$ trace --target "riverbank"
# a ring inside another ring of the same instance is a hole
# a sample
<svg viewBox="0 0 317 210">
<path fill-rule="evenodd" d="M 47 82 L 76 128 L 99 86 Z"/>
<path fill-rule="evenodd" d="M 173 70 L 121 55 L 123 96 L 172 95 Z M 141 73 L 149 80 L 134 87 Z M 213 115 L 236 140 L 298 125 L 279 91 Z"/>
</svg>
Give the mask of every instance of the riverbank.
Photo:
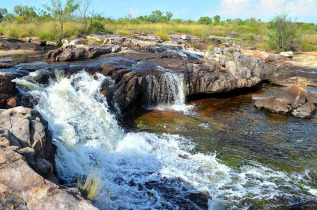
<svg viewBox="0 0 317 210">
<path fill-rule="evenodd" d="M 203 41 L 197 37 L 175 35 L 173 39 L 165 41 L 156 36 L 135 36 L 92 35 L 90 40 L 97 39 L 104 44 L 86 45 L 80 40 L 67 41 L 63 47 L 49 51 L 36 62 L 13 64 L 11 68 L 2 67 L 1 71 L 6 73 L 10 85 L 12 78 L 21 92 L 13 91 L 3 99 L 3 108 L 22 106 L 29 107 L 27 117 L 33 113 L 41 115 L 34 118 L 31 124 L 40 122 L 47 135 L 51 132 L 51 140 L 57 148 L 55 156 L 57 176 L 60 181 L 68 186 L 74 186 L 78 177 L 87 177 L 91 171 L 96 171 L 104 184 L 99 200 L 93 202 L 100 209 L 114 208 L 175 208 L 179 207 L 205 209 L 209 207 L 222 208 L 230 207 L 277 208 L 307 207 L 315 206 L 315 169 L 313 165 L 315 151 L 313 134 L 316 121 L 315 116 L 309 121 L 281 115 L 269 114 L 255 109 L 252 100 L 253 91 L 260 89 L 256 94 L 276 96 L 276 92 L 280 93 L 282 88 L 261 85 L 270 83 L 287 86 L 300 85 L 308 90 L 316 85 L 317 81 L 313 68 L 306 69 L 301 66 L 291 66 L 292 59 L 275 54 L 279 59 L 273 61 L 243 54 L 240 47 L 222 38 L 224 48 L 215 47 L 212 51 L 194 47 L 203 45 Z M 22 162 L 17 169 L 30 164 L 40 180 L 40 170 L 49 171 L 42 167 L 36 170 L 37 155 L 31 156 L 35 161 L 35 165 L 19 156 L 21 148 L 11 148 L 13 140 L 9 138 L 3 154 L 13 154 Z M 92 208 L 89 203 L 76 195 L 67 205 L 86 205 Z M 7 117 L 15 116 L 9 108 L 0 118 L 5 123 L 10 122 Z M 15 196 L 21 196 L 25 190 L 21 188 Z M 62 190 L 60 192 L 68 198 L 70 192 Z M 23 205 L 34 205 L 28 200 L 24 200 Z M 6 167 L 13 168 L 4 157 Z M 9 205 L 13 202 L 8 199 L 3 202 Z M 19 127 L 26 130 L 27 122 Z M 2 183 L 9 189 L 11 183 Z M 311 155 L 304 154 L 308 147 Z M 2 126 L 3 133 L 9 128 Z M 295 130 L 302 125 L 300 133 Z M 296 169 L 292 169 L 292 165 L 299 165 Z M 31 131 L 31 135 L 40 133 Z M 299 159 L 295 154 L 303 155 Z M 51 194 L 43 194 L 50 198 Z M 50 179 L 46 176 L 45 183 Z M 304 80 L 309 82 L 298 83 Z M 57 184 L 54 188 L 59 189 Z"/>
</svg>

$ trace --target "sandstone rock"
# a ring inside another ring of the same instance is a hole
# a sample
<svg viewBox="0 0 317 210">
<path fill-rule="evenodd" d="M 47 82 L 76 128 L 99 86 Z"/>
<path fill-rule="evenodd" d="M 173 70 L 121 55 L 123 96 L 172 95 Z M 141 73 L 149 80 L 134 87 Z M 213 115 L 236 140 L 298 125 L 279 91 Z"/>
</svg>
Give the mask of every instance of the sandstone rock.
<svg viewBox="0 0 317 210">
<path fill-rule="evenodd" d="M 307 94 L 306 90 L 300 87 L 296 86 L 291 86 L 293 87 L 288 88 L 286 92 L 282 98 L 288 101 L 289 101 L 293 108 L 296 108 L 302 105 L 306 102 Z"/>
<path fill-rule="evenodd" d="M 54 50 L 48 52 L 46 56 L 46 59 L 50 61 L 67 61 L 83 59 L 95 58 L 101 55 L 111 53 L 112 51 L 112 47 L 111 45 L 97 46 L 78 46 L 78 45 L 75 47 L 65 47 Z"/>
<path fill-rule="evenodd" d="M 308 91 L 307 98 L 308 102 L 313 103 L 316 105 L 317 105 L 317 92 L 311 91 L 309 93 Z"/>
<path fill-rule="evenodd" d="M 49 46 L 58 47 L 58 43 L 56 42 L 50 41 L 46 41 L 46 46 Z"/>
<path fill-rule="evenodd" d="M 69 43 L 69 45 L 73 45 L 74 46 L 82 44 L 82 41 L 79 39 L 74 39 L 76 40 L 71 40 Z"/>
<path fill-rule="evenodd" d="M 190 40 L 190 37 L 187 35 L 181 35 L 181 39 L 186 40 Z"/>
<path fill-rule="evenodd" d="M 272 62 L 282 59 L 282 55 L 280 54 L 270 54 L 268 57 L 268 61 L 271 62 Z"/>
<path fill-rule="evenodd" d="M 294 55 L 292 51 L 287 51 L 289 52 L 281 52 L 280 55 L 287 58 L 293 58 Z"/>
<path fill-rule="evenodd" d="M 314 104 L 310 102 L 306 103 L 298 108 L 292 112 L 292 115 L 299 118 L 311 119 L 316 112 L 316 108 L 315 104 Z"/>
<path fill-rule="evenodd" d="M 214 51 L 215 54 L 223 54 L 223 49 L 221 48 L 215 48 Z"/>
<path fill-rule="evenodd" d="M 62 189 L 55 184 L 45 179 L 34 171 L 28 164 L 24 157 L 18 153 L 14 147 L 0 147 L 0 209 L 45 209 L 75 209 L 88 210 L 97 209 L 88 201 L 84 200 L 78 192 L 79 191 Z"/>
<path fill-rule="evenodd" d="M 12 78 L 10 74 L 0 72 L 0 108 L 6 108 L 7 106 L 8 100 L 14 96 L 17 92 L 16 88 L 15 83 L 12 82 Z M 9 103 L 14 103 L 13 102 L 12 99 Z M 14 104 L 10 104 L 12 105 Z"/>
<path fill-rule="evenodd" d="M 256 101 L 255 103 L 255 107 L 256 107 L 259 109 L 265 109 L 273 113 L 284 114 L 291 112 L 292 108 L 287 100 L 282 99 L 278 98 L 268 98 L 266 99 L 261 99 Z"/>
<path fill-rule="evenodd" d="M 47 122 L 43 120 L 38 112 L 29 108 L 22 107 L 18 107 L 9 109 L 2 112 L 0 116 L 0 137 L 7 140 L 6 146 L 16 146 L 21 149 L 28 148 L 34 150 L 33 155 L 26 157 L 38 173 L 44 172 L 41 168 L 37 169 L 36 161 L 41 161 L 38 159 L 44 159 L 51 164 L 50 171 L 46 171 L 45 174 L 40 174 L 49 179 L 54 177 L 55 158 L 54 157 L 55 151 L 55 147 L 52 143 L 52 139 L 51 134 L 48 130 L 47 126 Z M 28 150 L 27 154 L 30 154 L 30 150 Z M 21 150 L 22 153 L 27 150 Z"/>
<path fill-rule="evenodd" d="M 104 40 L 103 44 L 111 44 L 120 45 L 124 42 L 126 38 L 125 37 L 117 36 L 109 36 L 111 37 L 106 37 Z"/>
</svg>

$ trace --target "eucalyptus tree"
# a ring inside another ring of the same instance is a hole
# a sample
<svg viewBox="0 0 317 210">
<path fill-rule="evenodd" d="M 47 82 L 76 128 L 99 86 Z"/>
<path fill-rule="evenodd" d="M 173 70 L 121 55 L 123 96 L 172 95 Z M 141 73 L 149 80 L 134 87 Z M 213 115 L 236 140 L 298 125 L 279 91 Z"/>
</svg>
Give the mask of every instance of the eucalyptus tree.
<svg viewBox="0 0 317 210">
<path fill-rule="evenodd" d="M 59 43 L 61 43 L 63 38 L 64 23 L 71 18 L 72 14 L 79 8 L 80 4 L 81 3 L 74 0 L 66 0 L 65 4 L 63 4 L 61 0 L 51 0 L 50 5 L 44 4 L 46 5 L 43 5 L 47 11 L 51 13 L 54 18 L 60 23 L 60 32 Z"/>
</svg>

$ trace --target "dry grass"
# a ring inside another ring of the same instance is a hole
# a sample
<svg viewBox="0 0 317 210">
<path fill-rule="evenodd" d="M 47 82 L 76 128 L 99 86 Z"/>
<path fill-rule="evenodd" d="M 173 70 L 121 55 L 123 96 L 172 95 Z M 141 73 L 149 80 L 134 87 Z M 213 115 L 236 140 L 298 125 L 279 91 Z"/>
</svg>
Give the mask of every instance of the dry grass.
<svg viewBox="0 0 317 210">
<path fill-rule="evenodd" d="M 165 41 L 166 41 L 170 40 L 170 38 L 169 34 L 163 31 L 157 31 L 155 34 L 155 35 L 160 37 Z"/>
<path fill-rule="evenodd" d="M 98 175 L 97 175 L 96 171 L 92 171 L 88 176 L 84 182 L 82 178 L 78 178 L 77 182 L 77 186 L 79 190 L 80 190 L 82 195 L 90 200 L 97 200 L 102 196 L 101 191 L 103 188 L 104 187 L 101 181 L 101 177 Z"/>
<path fill-rule="evenodd" d="M 302 47 L 304 51 L 317 51 L 317 34 L 304 34 L 302 37 L 302 45 L 303 45 Z"/>
</svg>

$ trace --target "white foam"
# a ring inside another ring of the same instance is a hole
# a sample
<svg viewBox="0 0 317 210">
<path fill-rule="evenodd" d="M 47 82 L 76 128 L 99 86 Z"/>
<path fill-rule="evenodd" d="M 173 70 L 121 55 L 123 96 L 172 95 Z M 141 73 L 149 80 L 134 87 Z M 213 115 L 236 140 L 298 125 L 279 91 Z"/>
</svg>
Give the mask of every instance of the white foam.
<svg viewBox="0 0 317 210">
<path fill-rule="evenodd" d="M 74 183 L 77 177 L 86 176 L 95 169 L 101 175 L 104 186 L 104 196 L 95 204 L 102 209 L 147 209 L 164 208 L 178 209 L 182 207 L 176 201 L 180 199 L 186 199 L 190 193 L 209 193 L 212 199 L 208 203 L 210 209 L 233 208 L 246 209 L 256 201 L 269 200 L 274 207 L 274 199 L 279 196 L 291 201 L 294 196 L 304 199 L 314 199 L 316 191 L 306 185 L 307 179 L 296 176 L 291 176 L 285 172 L 276 171 L 257 163 L 253 162 L 238 169 L 232 169 L 218 162 L 214 153 L 204 154 L 191 152 L 195 146 L 189 139 L 176 135 L 163 134 L 159 135 L 145 132 L 139 133 L 125 133 L 119 126 L 114 115 L 109 112 L 108 105 L 100 90 L 100 86 L 105 77 L 99 74 L 92 76 L 85 72 L 81 72 L 68 78 L 58 75 L 57 80 L 47 87 L 35 86 L 30 93 L 38 99 L 38 103 L 35 107 L 49 123 L 57 149 L 56 164 L 59 177 L 68 183 Z M 173 190 L 174 200 L 165 195 L 164 189 Z M 111 200 L 107 205 L 107 187 L 111 193 Z M 306 192 L 300 189 L 296 183 L 306 187 Z M 195 204 L 191 204 L 191 208 L 199 209 Z"/>
</svg>

